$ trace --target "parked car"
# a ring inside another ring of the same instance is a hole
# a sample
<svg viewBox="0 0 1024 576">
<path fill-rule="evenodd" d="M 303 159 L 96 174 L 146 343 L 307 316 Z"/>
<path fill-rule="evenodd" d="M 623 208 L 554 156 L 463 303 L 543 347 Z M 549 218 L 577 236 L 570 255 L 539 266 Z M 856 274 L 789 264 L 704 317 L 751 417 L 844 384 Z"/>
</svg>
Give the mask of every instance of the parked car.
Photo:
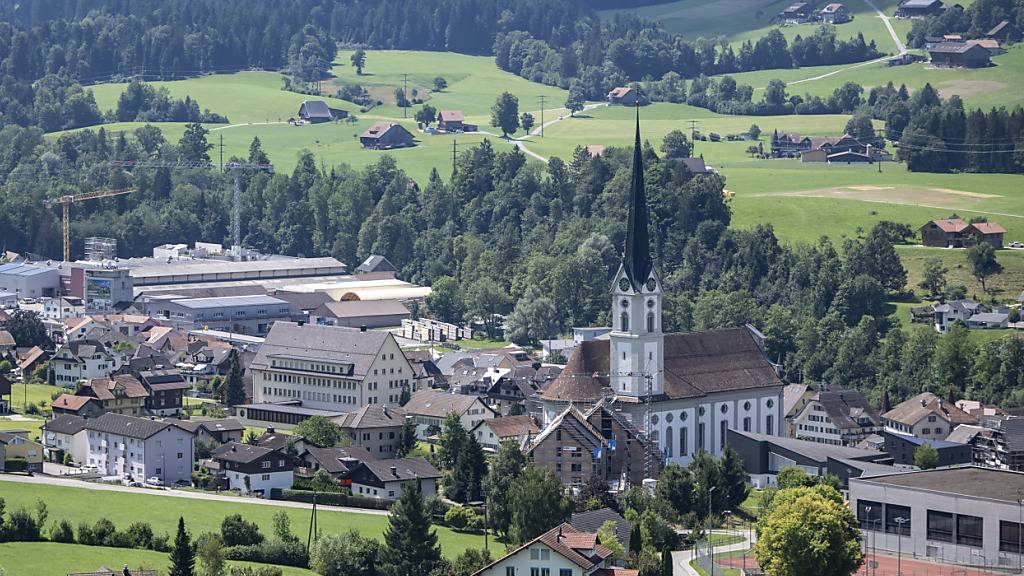
<svg viewBox="0 0 1024 576">
<path fill-rule="evenodd" d="M 1008 247 L 1013 248 L 1024 248 L 1024 243 L 1018 242 L 1012 242 L 1008 244 Z"/>
<path fill-rule="evenodd" d="M 145 484 L 153 486 L 163 486 L 164 482 L 160 478 L 156 477 L 151 477 L 146 479 Z"/>
</svg>

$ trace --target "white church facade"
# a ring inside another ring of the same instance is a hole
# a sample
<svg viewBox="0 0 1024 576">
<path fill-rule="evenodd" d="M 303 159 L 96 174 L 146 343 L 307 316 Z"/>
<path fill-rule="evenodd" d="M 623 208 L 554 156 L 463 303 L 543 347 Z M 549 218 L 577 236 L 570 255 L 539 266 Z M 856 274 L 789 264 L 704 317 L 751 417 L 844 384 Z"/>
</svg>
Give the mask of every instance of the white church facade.
<svg viewBox="0 0 1024 576">
<path fill-rule="evenodd" d="M 540 398 L 546 425 L 571 404 L 585 410 L 603 398 L 660 447 L 666 461 L 686 464 L 701 450 L 717 456 L 724 452 L 727 428 L 769 435 L 783 435 L 783 383 L 763 351 L 763 338 L 752 326 L 700 332 L 663 334 L 662 328 L 662 285 L 652 262 L 638 123 L 634 151 L 630 209 L 623 260 L 611 286 L 612 328 L 606 339 L 582 342 L 559 377 L 544 390 Z"/>
</svg>

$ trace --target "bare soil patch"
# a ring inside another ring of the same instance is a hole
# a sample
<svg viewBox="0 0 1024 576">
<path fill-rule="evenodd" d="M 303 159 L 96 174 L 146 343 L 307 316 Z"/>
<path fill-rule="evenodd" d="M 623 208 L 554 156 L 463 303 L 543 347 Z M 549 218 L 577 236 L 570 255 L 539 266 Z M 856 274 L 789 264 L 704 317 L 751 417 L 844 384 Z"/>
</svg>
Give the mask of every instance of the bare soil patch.
<svg viewBox="0 0 1024 576">
<path fill-rule="evenodd" d="M 987 80 L 949 80 L 939 84 L 939 93 L 944 98 L 956 95 L 962 98 L 976 96 L 1004 89 L 1009 85 L 1003 82 Z"/>
<path fill-rule="evenodd" d="M 994 195 L 949 189 L 906 186 L 843 186 L 781 193 L 777 195 L 831 198 L 837 198 L 916 205 L 947 206 L 954 209 L 959 208 L 963 209 L 978 208 L 982 200 L 995 197 Z"/>
</svg>

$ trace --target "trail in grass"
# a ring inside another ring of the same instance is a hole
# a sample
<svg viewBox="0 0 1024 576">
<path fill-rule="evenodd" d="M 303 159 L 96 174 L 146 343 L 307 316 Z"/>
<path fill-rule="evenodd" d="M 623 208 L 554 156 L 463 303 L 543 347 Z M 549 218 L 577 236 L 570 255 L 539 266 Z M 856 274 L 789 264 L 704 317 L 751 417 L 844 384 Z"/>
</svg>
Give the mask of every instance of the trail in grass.
<svg viewBox="0 0 1024 576">
<path fill-rule="evenodd" d="M 891 24 L 889 17 L 874 4 L 873 0 L 864 0 L 877 14 L 879 18 L 881 18 L 891 37 L 895 44 L 900 55 L 905 54 L 907 51 L 905 44 L 901 41 Z"/>
<path fill-rule="evenodd" d="M 566 115 L 559 115 L 554 119 L 547 121 L 536 127 L 529 133 L 523 136 L 511 139 L 510 142 L 517 147 L 524 153 L 544 163 L 548 163 L 549 159 L 539 154 L 528 149 L 526 145 L 527 138 L 540 135 L 544 129 L 565 119 Z M 585 105 L 582 111 L 587 111 L 595 109 L 602 106 L 607 106 L 607 103 L 598 103 Z M 480 132 L 495 136 L 499 135 L 484 131 Z M 564 110 L 564 107 L 556 110 L 557 111 Z"/>
</svg>

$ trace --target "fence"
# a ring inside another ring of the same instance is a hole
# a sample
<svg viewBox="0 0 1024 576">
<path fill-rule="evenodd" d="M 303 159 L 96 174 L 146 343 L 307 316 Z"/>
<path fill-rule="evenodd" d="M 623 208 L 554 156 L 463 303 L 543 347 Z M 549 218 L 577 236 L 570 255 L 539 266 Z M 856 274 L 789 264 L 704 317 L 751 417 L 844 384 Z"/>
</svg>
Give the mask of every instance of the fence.
<svg viewBox="0 0 1024 576">
<path fill-rule="evenodd" d="M 739 550 L 723 551 L 718 550 L 737 544 L 728 542 L 716 543 L 712 550 L 709 546 L 709 542 L 706 538 L 697 542 L 694 547 L 697 563 L 706 574 L 714 574 L 720 576 L 763 576 L 757 565 L 756 560 L 746 544 Z M 728 532 L 716 532 L 715 536 L 721 538 L 732 534 L 746 540 L 748 534 L 744 531 L 732 531 Z"/>
</svg>

